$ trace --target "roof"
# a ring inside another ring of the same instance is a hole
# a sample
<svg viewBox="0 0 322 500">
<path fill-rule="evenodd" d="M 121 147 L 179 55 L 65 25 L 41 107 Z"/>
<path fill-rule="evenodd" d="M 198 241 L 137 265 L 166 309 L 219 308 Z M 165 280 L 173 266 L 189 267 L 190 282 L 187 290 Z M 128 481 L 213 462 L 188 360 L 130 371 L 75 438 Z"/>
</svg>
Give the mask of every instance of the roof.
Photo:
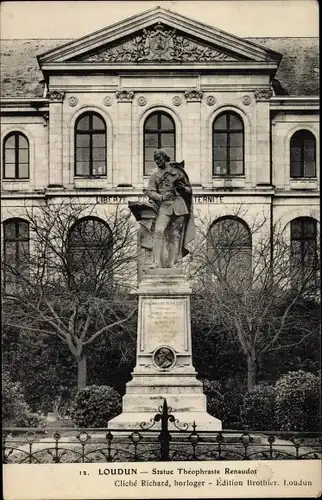
<svg viewBox="0 0 322 500">
<path fill-rule="evenodd" d="M 68 41 L 64 39 L 33 39 L 29 40 L 25 39 L 13 39 L 11 40 L 1 40 L 1 97 L 42 97 L 44 89 L 43 76 L 38 64 L 36 56 Z"/>
<path fill-rule="evenodd" d="M 71 40 L 69 39 L 16 39 L 14 40 L 1 40 L 1 97 L 42 97 L 44 88 L 43 77 L 36 56 L 42 54 Z M 283 55 L 276 77 L 288 95 L 302 96 L 319 94 L 319 44 L 317 38 L 245 38 L 250 41 L 280 53 Z"/>
<path fill-rule="evenodd" d="M 319 95 L 319 42 L 318 38 L 297 38 L 291 37 L 281 38 L 249 38 L 249 40 L 283 54 L 276 76 L 288 95 L 303 96 L 314 96 Z"/>
</svg>

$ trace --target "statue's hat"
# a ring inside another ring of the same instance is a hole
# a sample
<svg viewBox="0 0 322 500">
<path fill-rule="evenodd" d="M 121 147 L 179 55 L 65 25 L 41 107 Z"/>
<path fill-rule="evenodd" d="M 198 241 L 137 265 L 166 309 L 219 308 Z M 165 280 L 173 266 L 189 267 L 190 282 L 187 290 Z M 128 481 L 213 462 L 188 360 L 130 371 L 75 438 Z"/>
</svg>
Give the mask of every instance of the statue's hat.
<svg viewBox="0 0 322 500">
<path fill-rule="evenodd" d="M 157 149 L 154 151 L 154 155 L 158 154 L 163 156 L 164 157 L 166 161 L 170 161 L 170 157 L 168 153 L 167 153 L 165 149 Z"/>
</svg>

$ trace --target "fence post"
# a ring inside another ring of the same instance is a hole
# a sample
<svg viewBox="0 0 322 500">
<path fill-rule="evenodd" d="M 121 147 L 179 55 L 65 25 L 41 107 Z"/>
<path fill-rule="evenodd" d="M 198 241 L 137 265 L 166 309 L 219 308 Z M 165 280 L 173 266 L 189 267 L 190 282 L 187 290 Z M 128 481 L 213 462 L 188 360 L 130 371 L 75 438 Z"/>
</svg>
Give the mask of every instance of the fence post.
<svg viewBox="0 0 322 500">
<path fill-rule="evenodd" d="M 5 464 L 6 462 L 6 441 L 7 433 L 4 431 L 3 430 L 2 437 L 2 463 Z"/>
<path fill-rule="evenodd" d="M 163 403 L 161 417 L 161 431 L 158 438 L 161 446 L 160 451 L 160 461 L 169 461 L 169 447 L 171 439 L 171 435 L 168 429 L 169 414 L 169 410 L 166 399 L 165 399 Z"/>
</svg>

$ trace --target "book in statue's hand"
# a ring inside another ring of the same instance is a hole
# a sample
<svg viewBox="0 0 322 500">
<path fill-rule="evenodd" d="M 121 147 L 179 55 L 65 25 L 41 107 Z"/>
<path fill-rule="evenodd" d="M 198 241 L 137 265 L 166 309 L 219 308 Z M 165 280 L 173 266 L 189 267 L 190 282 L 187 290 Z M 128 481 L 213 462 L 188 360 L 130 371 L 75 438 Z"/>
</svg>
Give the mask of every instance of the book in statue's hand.
<svg viewBox="0 0 322 500">
<path fill-rule="evenodd" d="M 152 219 L 156 218 L 157 214 L 157 207 L 150 203 L 146 202 L 134 202 L 129 201 L 128 205 L 131 211 L 135 217 L 137 221 L 141 221 L 143 219 Z"/>
</svg>

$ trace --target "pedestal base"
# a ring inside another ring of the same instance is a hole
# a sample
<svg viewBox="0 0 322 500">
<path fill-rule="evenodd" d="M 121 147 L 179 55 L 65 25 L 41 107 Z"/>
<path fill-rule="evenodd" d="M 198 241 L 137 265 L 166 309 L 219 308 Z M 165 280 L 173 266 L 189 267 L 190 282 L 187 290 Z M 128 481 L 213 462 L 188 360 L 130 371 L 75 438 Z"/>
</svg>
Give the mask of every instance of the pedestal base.
<svg viewBox="0 0 322 500">
<path fill-rule="evenodd" d="M 203 386 L 201 382 L 196 379 L 196 375 L 194 370 L 191 366 L 190 370 L 186 369 L 180 373 L 167 373 L 162 374 L 158 373 L 151 374 L 137 373 L 133 372 L 133 379 L 126 385 L 126 393 L 123 398 L 123 413 L 109 421 L 108 425 L 111 430 L 124 430 L 135 429 L 139 430 L 142 422 L 149 424 L 155 415 L 161 411 L 165 399 L 171 413 L 179 423 L 179 428 L 185 424 L 189 425 L 188 430 L 192 431 L 194 422 L 196 425 L 196 430 L 204 430 L 215 431 L 222 430 L 222 425 L 220 420 L 208 414 L 206 410 L 207 403 L 206 398 L 203 392 Z M 169 422 L 169 431 L 179 430 L 173 423 Z M 160 422 L 154 424 L 153 429 L 160 429 Z"/>
</svg>

